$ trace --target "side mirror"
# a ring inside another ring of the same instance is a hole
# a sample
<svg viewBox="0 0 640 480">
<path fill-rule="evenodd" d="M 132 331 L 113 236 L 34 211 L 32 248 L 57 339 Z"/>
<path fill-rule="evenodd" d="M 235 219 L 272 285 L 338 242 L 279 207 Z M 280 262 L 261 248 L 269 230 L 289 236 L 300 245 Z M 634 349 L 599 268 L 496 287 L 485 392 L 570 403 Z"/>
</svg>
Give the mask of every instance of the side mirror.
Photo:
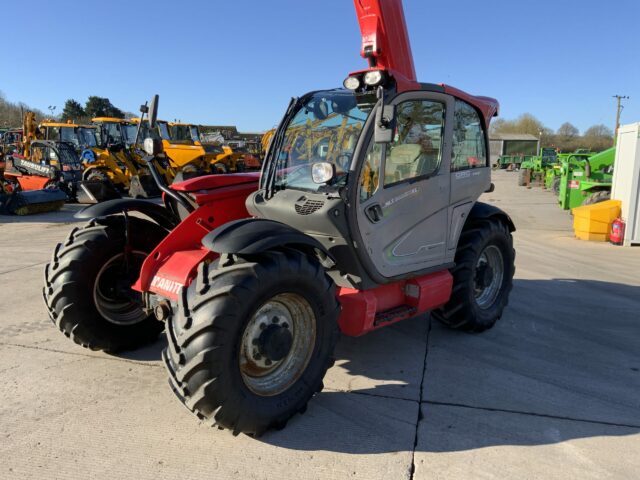
<svg viewBox="0 0 640 480">
<path fill-rule="evenodd" d="M 143 145 L 144 150 L 148 155 L 153 156 L 159 155 L 163 149 L 162 140 L 158 138 L 145 138 Z"/>
<path fill-rule="evenodd" d="M 375 143 L 391 143 L 393 140 L 396 124 L 396 117 L 395 106 L 392 105 L 380 106 L 376 112 L 375 124 L 374 139 Z"/>
<path fill-rule="evenodd" d="M 149 125 L 151 129 L 155 128 L 157 120 L 157 115 L 159 99 L 159 95 L 155 94 L 153 97 L 149 106 L 149 111 L 148 115 L 149 121 Z"/>
<path fill-rule="evenodd" d="M 312 165 L 312 178 L 313 182 L 319 184 L 323 184 L 328 182 L 334 177 L 335 173 L 334 165 L 329 162 L 317 162 Z"/>
</svg>

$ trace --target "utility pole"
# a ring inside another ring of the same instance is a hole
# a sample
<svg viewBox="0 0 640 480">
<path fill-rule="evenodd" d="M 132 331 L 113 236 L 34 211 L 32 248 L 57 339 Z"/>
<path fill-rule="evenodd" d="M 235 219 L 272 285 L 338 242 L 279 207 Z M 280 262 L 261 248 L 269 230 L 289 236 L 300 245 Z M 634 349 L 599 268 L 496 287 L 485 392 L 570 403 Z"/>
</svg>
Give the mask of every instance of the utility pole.
<svg viewBox="0 0 640 480">
<path fill-rule="evenodd" d="M 618 131 L 620 126 L 620 119 L 621 113 L 624 107 L 622 104 L 622 100 L 631 98 L 629 96 L 615 95 L 612 97 L 617 99 L 617 110 L 615 127 L 614 136 L 614 145 L 616 144 L 617 140 Z"/>
</svg>

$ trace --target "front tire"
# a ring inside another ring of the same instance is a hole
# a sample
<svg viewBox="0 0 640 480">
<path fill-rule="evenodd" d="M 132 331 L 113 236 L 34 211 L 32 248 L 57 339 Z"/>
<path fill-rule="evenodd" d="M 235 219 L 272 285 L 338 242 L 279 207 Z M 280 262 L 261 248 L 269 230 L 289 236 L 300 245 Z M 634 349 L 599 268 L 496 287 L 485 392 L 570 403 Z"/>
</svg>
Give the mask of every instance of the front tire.
<svg viewBox="0 0 640 480">
<path fill-rule="evenodd" d="M 527 186 L 530 180 L 530 174 L 531 170 L 529 169 L 523 168 L 525 169 L 520 169 L 518 175 L 518 186 Z"/>
<path fill-rule="evenodd" d="M 295 413 L 303 413 L 310 398 L 323 388 L 322 378 L 333 362 L 333 352 L 338 336 L 337 322 L 339 306 L 335 296 L 335 286 L 320 265 L 299 251 L 287 250 L 283 252 L 267 252 L 249 261 L 240 260 L 226 265 L 204 263 L 199 268 L 197 278 L 182 294 L 177 315 L 169 320 L 167 327 L 168 346 L 163 355 L 170 377 L 170 385 L 182 403 L 202 420 L 210 420 L 220 427 L 232 430 L 234 434 L 245 433 L 257 437 L 270 428 L 282 428 Z"/>
<path fill-rule="evenodd" d="M 508 303 L 509 294 L 512 288 L 512 281 L 515 270 L 515 254 L 511 233 L 505 222 L 498 219 L 491 218 L 474 223 L 463 230 L 459 240 L 455 260 L 456 265 L 453 269 L 453 287 L 450 300 L 445 306 L 433 312 L 433 316 L 451 328 L 474 332 L 481 332 L 494 326 Z"/>
<path fill-rule="evenodd" d="M 77 344 L 89 349 L 113 352 L 134 349 L 155 341 L 163 329 L 163 324 L 142 310 L 139 295 L 129 287 L 138 278 L 142 262 L 167 233 L 155 223 L 133 217 L 129 218 L 129 244 L 132 250 L 125 257 L 125 219 L 122 215 L 91 220 L 86 226 L 73 229 L 65 243 L 56 245 L 51 262 L 45 266 L 45 286 L 43 290 L 44 300 L 51 319 L 60 330 Z"/>
<path fill-rule="evenodd" d="M 602 190 L 593 193 L 584 199 L 582 206 L 591 205 L 605 201 L 610 200 L 611 196 L 611 192 Z"/>
</svg>

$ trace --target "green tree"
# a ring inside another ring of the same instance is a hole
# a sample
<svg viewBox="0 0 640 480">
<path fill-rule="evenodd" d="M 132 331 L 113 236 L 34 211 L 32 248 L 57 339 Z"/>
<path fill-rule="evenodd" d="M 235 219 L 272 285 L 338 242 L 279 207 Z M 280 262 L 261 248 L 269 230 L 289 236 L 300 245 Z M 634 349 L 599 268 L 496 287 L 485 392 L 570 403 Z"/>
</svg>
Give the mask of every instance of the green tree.
<svg viewBox="0 0 640 480">
<path fill-rule="evenodd" d="M 108 98 L 95 96 L 89 96 L 85 106 L 85 111 L 88 116 L 93 117 L 107 116 L 108 117 L 124 118 L 124 113 L 112 104 Z"/>
<path fill-rule="evenodd" d="M 80 103 L 73 99 L 68 99 L 65 103 L 61 117 L 63 121 L 72 120 L 77 121 L 86 117 L 86 113 L 84 109 Z"/>
<path fill-rule="evenodd" d="M 579 136 L 579 130 L 575 126 L 568 122 L 565 122 L 558 128 L 557 133 L 558 136 L 568 138 L 573 138 Z"/>
<path fill-rule="evenodd" d="M 613 133 L 611 129 L 605 125 L 600 124 L 598 125 L 593 125 L 585 131 L 583 138 L 584 143 L 586 147 L 593 151 L 601 151 L 610 147 L 613 145 Z"/>
</svg>

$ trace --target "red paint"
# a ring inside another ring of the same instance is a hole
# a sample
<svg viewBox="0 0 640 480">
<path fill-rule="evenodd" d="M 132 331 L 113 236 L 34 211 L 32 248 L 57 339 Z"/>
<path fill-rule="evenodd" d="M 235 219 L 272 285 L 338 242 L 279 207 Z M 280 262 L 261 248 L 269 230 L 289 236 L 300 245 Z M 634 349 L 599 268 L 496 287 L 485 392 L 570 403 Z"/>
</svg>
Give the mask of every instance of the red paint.
<svg viewBox="0 0 640 480">
<path fill-rule="evenodd" d="M 618 218 L 613 221 L 610 236 L 610 242 L 615 245 L 623 245 L 624 241 L 625 229 L 625 223 L 622 219 Z"/>
<path fill-rule="evenodd" d="M 21 189 L 25 191 L 30 190 L 37 190 L 44 189 L 51 180 L 49 177 L 38 176 L 34 175 L 23 175 L 19 173 L 14 173 L 10 171 L 4 171 L 4 177 L 8 179 L 18 183 Z"/>
<path fill-rule="evenodd" d="M 349 75 L 362 74 L 370 70 L 383 70 L 396 80 L 397 92 L 413 91 L 422 89 L 416 75 L 408 32 L 401 0 L 354 0 L 354 3 L 362 37 L 361 56 L 369 60 L 369 69 L 353 72 Z M 471 95 L 459 89 L 443 84 L 446 93 L 466 101 L 481 111 L 488 126 L 492 117 L 497 114 L 499 107 L 498 100 L 488 97 Z"/>
<path fill-rule="evenodd" d="M 173 190 L 187 192 L 196 192 L 206 190 L 212 190 L 228 186 L 243 184 L 257 184 L 260 178 L 260 172 L 253 172 L 249 173 L 245 173 L 218 175 L 209 175 L 197 177 L 181 182 L 170 185 Z"/>
<path fill-rule="evenodd" d="M 194 197 L 199 207 L 179 224 L 150 254 L 144 261 L 139 278 L 133 287 L 136 291 L 145 292 L 151 290 L 151 283 L 156 276 L 173 281 L 183 282 L 183 285 L 188 286 L 195 275 L 198 265 L 206 259 L 215 259 L 217 255 L 202 246 L 201 241 L 204 236 L 217 227 L 234 220 L 250 217 L 244 204 L 247 196 L 258 188 L 258 175 L 252 174 L 237 175 L 213 175 L 196 178 L 171 186 L 177 190 L 188 191 Z M 165 295 L 175 300 L 177 296 Z M 209 190 L 202 189 L 205 185 L 209 186 Z"/>
<path fill-rule="evenodd" d="M 340 329 L 345 335 L 358 336 L 397 322 L 426 312 L 442 306 L 449 300 L 452 287 L 453 279 L 449 271 L 446 270 L 408 280 L 381 286 L 373 289 L 364 291 L 348 288 L 339 288 L 337 294 L 342 310 L 338 322 Z M 375 326 L 376 314 L 404 305 L 413 307 L 417 310 L 389 321 Z"/>
</svg>

